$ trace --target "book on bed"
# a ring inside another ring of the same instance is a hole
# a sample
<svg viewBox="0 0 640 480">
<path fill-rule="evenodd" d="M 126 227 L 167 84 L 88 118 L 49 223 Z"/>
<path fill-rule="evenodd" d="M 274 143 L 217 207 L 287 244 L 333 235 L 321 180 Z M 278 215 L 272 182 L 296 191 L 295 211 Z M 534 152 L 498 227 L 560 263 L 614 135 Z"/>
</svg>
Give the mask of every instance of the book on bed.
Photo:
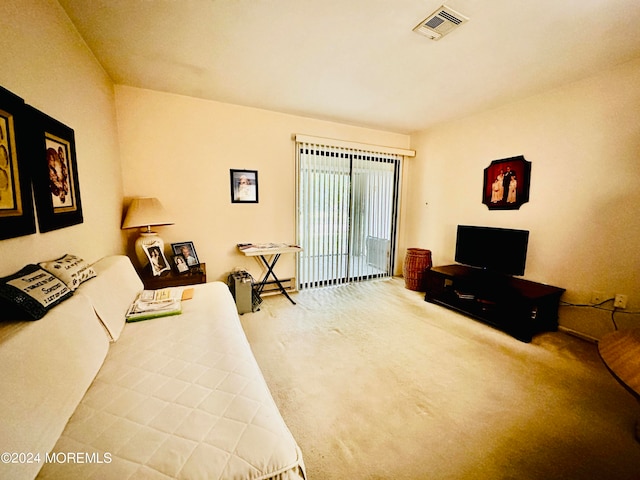
<svg viewBox="0 0 640 480">
<path fill-rule="evenodd" d="M 182 303 L 183 291 L 179 289 L 166 288 L 157 290 L 143 290 L 130 306 L 126 314 L 126 322 L 132 322 L 173 315 L 177 315 L 182 313 Z"/>
</svg>

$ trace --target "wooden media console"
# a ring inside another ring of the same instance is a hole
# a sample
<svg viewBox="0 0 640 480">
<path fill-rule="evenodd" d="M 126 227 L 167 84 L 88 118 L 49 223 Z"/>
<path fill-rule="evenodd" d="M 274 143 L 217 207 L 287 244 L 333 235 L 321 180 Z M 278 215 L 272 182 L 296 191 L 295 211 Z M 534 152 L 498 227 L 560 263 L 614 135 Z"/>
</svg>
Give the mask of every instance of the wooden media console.
<svg viewBox="0 0 640 480">
<path fill-rule="evenodd" d="M 524 342 L 530 342 L 534 335 L 541 332 L 558 330 L 558 310 L 560 298 L 565 289 L 522 279 L 506 275 L 494 274 L 475 268 L 457 264 L 437 267 L 426 270 L 424 275 L 425 301 L 441 305 L 479 320 L 501 330 Z"/>
</svg>

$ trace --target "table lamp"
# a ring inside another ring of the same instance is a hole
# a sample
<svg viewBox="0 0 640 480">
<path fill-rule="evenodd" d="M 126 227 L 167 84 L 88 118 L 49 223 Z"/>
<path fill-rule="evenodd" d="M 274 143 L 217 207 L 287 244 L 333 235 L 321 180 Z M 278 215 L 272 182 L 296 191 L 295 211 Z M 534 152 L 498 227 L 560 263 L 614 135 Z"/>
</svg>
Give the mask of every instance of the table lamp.
<svg viewBox="0 0 640 480">
<path fill-rule="evenodd" d="M 154 197 L 135 197 L 132 201 L 128 209 L 122 225 L 122 229 L 136 228 L 141 228 L 140 236 L 136 239 L 134 247 L 136 255 L 141 267 L 144 268 L 149 262 L 149 260 L 143 246 L 158 245 L 163 253 L 164 251 L 164 243 L 157 233 L 151 230 L 152 226 L 170 225 L 174 223 L 169 217 L 169 215 L 158 199 Z"/>
</svg>

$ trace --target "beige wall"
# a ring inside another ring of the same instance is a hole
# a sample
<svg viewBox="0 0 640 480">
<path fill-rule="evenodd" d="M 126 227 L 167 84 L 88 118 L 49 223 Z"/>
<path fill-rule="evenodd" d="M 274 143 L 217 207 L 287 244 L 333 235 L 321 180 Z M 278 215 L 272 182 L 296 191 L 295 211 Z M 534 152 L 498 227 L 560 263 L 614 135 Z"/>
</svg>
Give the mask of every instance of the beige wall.
<svg viewBox="0 0 640 480">
<path fill-rule="evenodd" d="M 122 252 L 122 238 L 119 228 L 122 200 L 122 189 L 115 118 L 114 97 L 112 83 L 79 36 L 63 10 L 56 1 L 28 0 L 3 0 L 0 5 L 0 84 L 37 108 L 74 129 L 75 133 L 79 177 L 84 216 L 84 224 L 49 232 L 0 241 L 0 276 L 12 273 L 26 264 L 54 258 L 67 253 L 75 253 L 91 261 L 108 254 Z"/>
<path fill-rule="evenodd" d="M 295 222 L 295 156 L 292 135 L 298 133 L 379 145 L 408 148 L 409 136 L 349 126 L 301 117 L 129 87 L 116 86 L 116 99 L 122 159 L 125 196 L 157 196 L 174 218 L 175 225 L 156 228 L 167 245 L 172 242 L 193 241 L 200 260 L 207 262 L 208 280 L 224 280 L 234 267 L 246 268 L 256 277 L 262 276 L 262 270 L 255 258 L 245 258 L 237 252 L 236 244 L 246 242 L 292 242 L 296 241 Z M 258 170 L 259 204 L 232 204 L 230 196 L 230 169 Z M 282 256 L 276 272 L 280 278 L 295 276 L 294 256 Z"/>
<path fill-rule="evenodd" d="M 222 279 L 236 266 L 248 268 L 256 275 L 262 273 L 256 261 L 239 256 L 234 246 L 239 242 L 287 242 L 295 240 L 295 170 L 292 134 L 300 133 L 417 150 L 419 157 L 405 162 L 399 266 L 407 246 L 431 248 L 436 264 L 452 263 L 456 224 L 465 223 L 530 229 L 531 241 L 526 277 L 567 288 L 566 301 L 587 302 L 593 290 L 629 294 L 629 310 L 640 311 L 639 195 L 640 153 L 640 59 L 599 75 L 529 99 L 408 136 L 127 87 L 114 87 L 56 1 L 6 0 L 0 4 L 0 84 L 75 130 L 80 182 L 85 223 L 53 232 L 0 241 L 0 275 L 9 274 L 26 264 L 74 252 L 90 260 L 125 251 L 120 228 L 123 196 L 150 195 L 159 197 L 174 216 L 177 224 L 158 229 L 167 242 L 194 240 L 200 259 L 207 262 L 210 279 Z M 492 160 L 523 154 L 533 164 L 530 202 L 517 211 L 490 211 L 481 203 L 482 171 Z M 562 307 L 561 325 L 596 338 L 613 326 L 607 313 L 594 310 Z M 229 189 L 229 171 L 233 167 L 259 170 L 260 204 L 231 204 Z M 638 325 L 637 315 L 616 315 L 618 325 Z M 282 277 L 295 273 L 292 258 L 282 258 Z"/>
<path fill-rule="evenodd" d="M 412 146 L 419 156 L 408 164 L 407 209 L 402 231 L 402 247 L 432 248 L 435 265 L 453 263 L 456 224 L 472 224 L 526 229 L 531 231 L 526 278 L 567 288 L 564 300 L 577 303 L 589 302 L 592 291 L 602 291 L 611 296 L 618 292 L 629 295 L 629 311 L 640 310 L 640 151 L 640 63 L 640 59 L 591 78 L 494 110 L 446 124 L 412 136 Z M 523 154 L 532 164 L 530 201 L 516 211 L 489 211 L 482 202 L 483 170 L 491 161 Z M 594 338 L 613 328 L 609 313 L 585 308 L 563 307 L 560 314 L 560 324 Z M 615 318 L 619 325 L 640 325 L 639 316 L 618 314 Z"/>
</svg>

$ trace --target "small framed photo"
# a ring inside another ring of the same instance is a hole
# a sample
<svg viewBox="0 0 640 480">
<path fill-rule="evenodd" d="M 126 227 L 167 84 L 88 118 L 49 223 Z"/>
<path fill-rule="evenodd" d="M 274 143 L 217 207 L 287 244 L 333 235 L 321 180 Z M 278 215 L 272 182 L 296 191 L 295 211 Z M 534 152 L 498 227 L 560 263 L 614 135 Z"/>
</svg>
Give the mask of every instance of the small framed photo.
<svg viewBox="0 0 640 480">
<path fill-rule="evenodd" d="M 174 266 L 178 274 L 179 273 L 180 274 L 189 272 L 189 267 L 185 258 L 182 254 L 177 254 L 179 255 L 174 255 L 172 258 Z"/>
<path fill-rule="evenodd" d="M 197 256 L 195 248 L 193 242 L 189 242 L 171 243 L 172 250 L 174 255 L 181 255 L 184 259 L 186 263 L 188 268 L 195 266 L 199 266 L 200 262 Z"/>
<path fill-rule="evenodd" d="M 254 170 L 238 170 L 230 169 L 231 199 L 232 203 L 258 203 L 258 171 Z"/>
<path fill-rule="evenodd" d="M 155 276 L 160 276 L 164 272 L 170 270 L 169 264 L 162 250 L 162 244 L 159 242 L 154 242 L 150 244 L 143 244 L 142 246 L 149 260 L 151 269 L 151 273 Z"/>
</svg>

